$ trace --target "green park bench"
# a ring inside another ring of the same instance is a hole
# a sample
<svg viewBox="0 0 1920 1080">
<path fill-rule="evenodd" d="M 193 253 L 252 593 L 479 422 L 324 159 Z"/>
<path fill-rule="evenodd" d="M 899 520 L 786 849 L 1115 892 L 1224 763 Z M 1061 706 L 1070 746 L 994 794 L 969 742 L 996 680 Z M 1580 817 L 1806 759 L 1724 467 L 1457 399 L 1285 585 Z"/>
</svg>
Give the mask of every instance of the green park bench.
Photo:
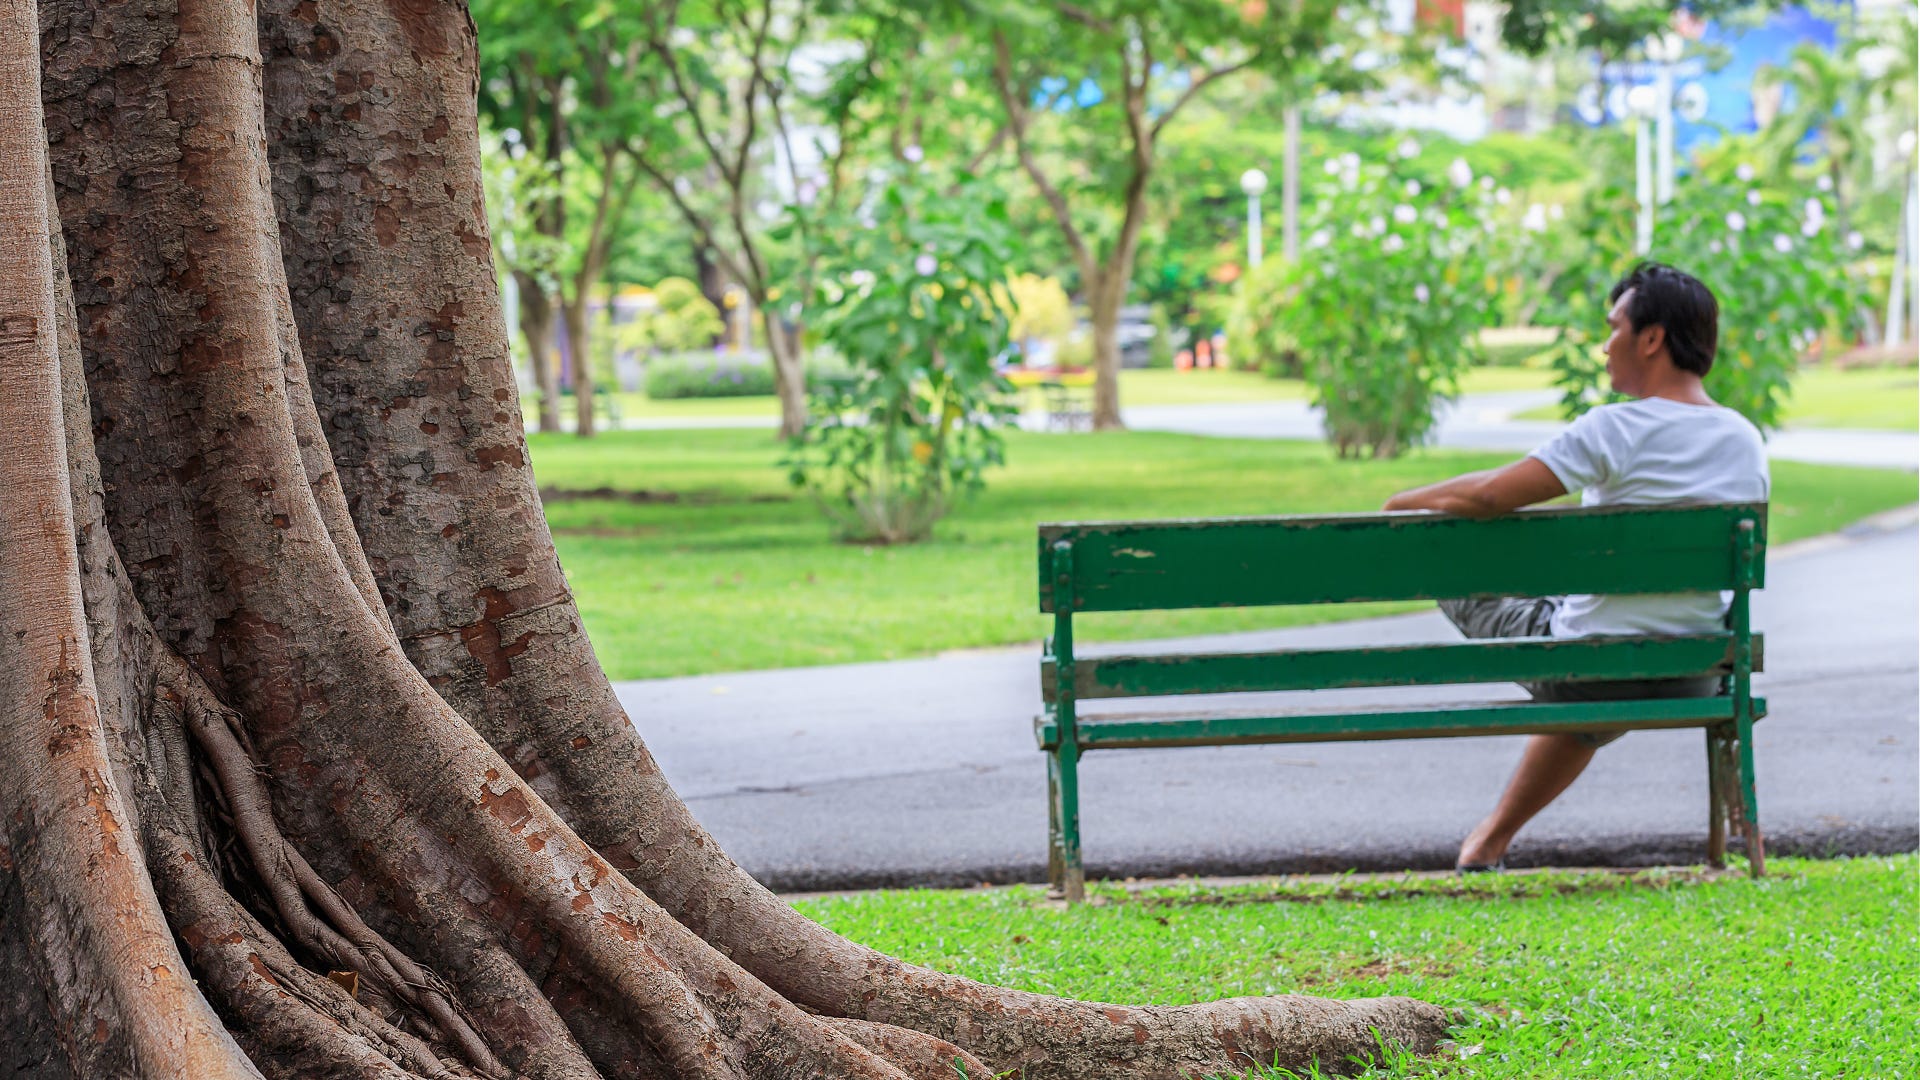
<svg viewBox="0 0 1920 1080">
<path fill-rule="evenodd" d="M 1751 728 L 1767 706 L 1750 692 L 1764 640 L 1751 632 L 1749 592 L 1764 585 L 1765 503 L 1674 508 L 1544 509 L 1481 520 L 1417 513 L 1044 524 L 1038 530 L 1039 605 L 1056 620 L 1041 662 L 1044 711 L 1034 726 L 1049 769 L 1049 880 L 1055 894 L 1075 902 L 1085 895 L 1079 816 L 1079 759 L 1092 750 L 1700 727 L 1706 730 L 1709 797 L 1708 861 L 1722 866 L 1730 816 L 1745 836 L 1752 874 L 1764 872 L 1764 848 L 1757 820 Z M 1734 596 L 1725 631 L 1700 635 L 1503 639 L 1355 648 L 1292 649 L 1273 652 L 1078 656 L 1074 640 L 1074 616 L 1097 612 L 1514 596 L 1648 593 L 1731 590 Z M 1353 709 L 1317 707 L 1079 715 L 1078 702 L 1099 699 L 1471 683 L 1677 678 L 1721 676 L 1720 696 L 1562 703 L 1506 702 Z"/>
</svg>

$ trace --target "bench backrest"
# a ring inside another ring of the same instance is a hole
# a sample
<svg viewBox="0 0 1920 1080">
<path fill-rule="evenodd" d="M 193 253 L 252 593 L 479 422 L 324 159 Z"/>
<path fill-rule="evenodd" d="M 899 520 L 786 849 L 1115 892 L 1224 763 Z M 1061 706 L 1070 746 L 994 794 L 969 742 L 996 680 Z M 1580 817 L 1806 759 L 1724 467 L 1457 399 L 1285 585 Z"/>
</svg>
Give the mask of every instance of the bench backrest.
<svg viewBox="0 0 1920 1080">
<path fill-rule="evenodd" d="M 1651 593 L 1761 588 L 1764 583 L 1766 504 L 1733 504 L 1690 507 L 1620 507 L 1526 511 L 1485 521 L 1418 513 L 1226 518 L 1183 521 L 1093 522 L 1040 525 L 1038 550 L 1040 610 L 1056 614 L 1110 611 L 1537 595 Z M 1748 557 L 1741 558 L 1742 535 L 1752 537 Z"/>
</svg>

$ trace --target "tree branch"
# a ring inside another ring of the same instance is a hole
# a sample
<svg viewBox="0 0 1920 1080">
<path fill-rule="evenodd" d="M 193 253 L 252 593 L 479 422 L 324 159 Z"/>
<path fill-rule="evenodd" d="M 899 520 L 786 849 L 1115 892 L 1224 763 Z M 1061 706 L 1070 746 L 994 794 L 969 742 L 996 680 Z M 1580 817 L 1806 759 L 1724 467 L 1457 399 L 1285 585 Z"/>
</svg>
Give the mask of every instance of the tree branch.
<svg viewBox="0 0 1920 1080">
<path fill-rule="evenodd" d="M 996 29 L 994 33 L 995 58 L 993 73 L 995 84 L 1007 114 L 1018 157 L 1023 167 L 1049 207 L 1084 275 L 1092 276 L 1094 268 L 1092 254 L 1082 235 L 1073 223 L 1064 194 L 1048 180 L 1031 151 L 1026 138 L 1026 111 L 1019 101 L 1012 83 L 1010 51 L 1003 31 Z"/>
<path fill-rule="evenodd" d="M 1170 120 L 1212 82 L 1220 78 L 1246 69 L 1258 62 L 1262 54 L 1257 52 L 1241 61 L 1211 70 L 1192 83 L 1156 121 L 1152 127 L 1152 135 L 1156 138 Z"/>
</svg>

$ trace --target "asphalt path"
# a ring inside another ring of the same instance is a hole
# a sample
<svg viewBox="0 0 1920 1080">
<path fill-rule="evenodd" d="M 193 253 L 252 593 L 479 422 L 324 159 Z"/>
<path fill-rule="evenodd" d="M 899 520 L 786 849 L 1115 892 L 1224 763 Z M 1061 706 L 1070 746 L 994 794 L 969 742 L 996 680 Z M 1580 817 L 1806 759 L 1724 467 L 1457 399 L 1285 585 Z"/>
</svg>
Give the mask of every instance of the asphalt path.
<svg viewBox="0 0 1920 1080">
<path fill-rule="evenodd" d="M 1303 400 L 1239 403 L 1216 403 L 1176 406 L 1137 406 L 1122 410 L 1129 428 L 1211 436 L 1316 440 L 1323 438 L 1322 416 Z M 1516 414 L 1559 401 L 1559 394 L 1547 389 L 1467 395 L 1438 414 L 1432 445 L 1451 448 L 1525 452 L 1543 444 L 1567 426 L 1565 422 L 1515 419 Z M 1773 433 L 1768 440 L 1769 455 L 1773 459 L 1920 470 L 1920 432 L 1791 428 Z M 1031 416 L 1022 420 L 1028 427 L 1043 426 L 1044 417 Z"/>
<path fill-rule="evenodd" d="M 801 890 L 1042 880 L 1045 861 L 1045 763 L 1030 734 L 1039 703 L 1036 645 L 907 661 L 621 683 L 619 695 L 668 776 L 721 844 L 752 873 L 776 889 Z M 1083 838 L 1089 873 L 1109 877 L 1421 869 L 1450 867 L 1459 838 L 1485 813 L 1519 756 L 1520 737 L 1096 752 L 1083 760 Z M 1761 820 L 1773 853 L 1866 854 L 1920 848 L 1920 534 L 1910 510 L 1771 553 L 1767 589 L 1755 595 L 1756 626 L 1767 634 L 1767 671 L 1755 680 L 1772 705 L 1755 738 Z M 1707 803 L 1703 734 L 1693 731 L 1636 732 L 1605 749 L 1584 777 L 1524 832 L 1510 855 L 1514 865 L 1638 865 L 1698 862 L 1703 854 Z M 1452 639 L 1454 632 L 1436 612 L 1313 627 L 1103 648 L 1109 651 L 1269 648 Z M 1523 698 L 1517 687 L 1324 692 L 1329 703 Z M 1214 698 L 1224 707 L 1252 706 L 1256 697 Z"/>
</svg>

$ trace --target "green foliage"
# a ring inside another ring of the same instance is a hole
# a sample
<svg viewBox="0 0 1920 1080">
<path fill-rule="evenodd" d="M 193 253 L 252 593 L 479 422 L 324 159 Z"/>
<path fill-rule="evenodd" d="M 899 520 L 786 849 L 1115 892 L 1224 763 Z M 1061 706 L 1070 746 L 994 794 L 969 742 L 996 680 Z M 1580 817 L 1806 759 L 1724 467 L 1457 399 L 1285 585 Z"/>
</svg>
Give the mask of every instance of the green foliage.
<svg viewBox="0 0 1920 1080">
<path fill-rule="evenodd" d="M 864 228 L 836 228 L 842 243 L 823 260 L 822 284 L 807 315 L 821 341 L 847 359 L 851 374 L 808 392 L 817 420 L 792 440 L 788 463 L 792 483 L 810 490 L 846 541 L 891 543 L 924 540 L 955 498 L 981 489 L 985 469 L 1003 462 L 998 426 L 1011 419 L 1010 386 L 994 369 L 994 361 L 1007 347 L 1010 323 L 1003 299 L 1016 242 L 1000 197 L 978 183 L 962 183 L 956 191 L 930 191 L 907 183 L 885 189 Z"/>
<path fill-rule="evenodd" d="M 1422 442 L 1430 432 L 1436 404 L 1457 394 L 1458 377 L 1476 355 L 1478 332 L 1491 318 L 1488 236 L 1495 197 L 1490 184 L 1474 183 L 1464 162 L 1438 176 L 1417 167 L 1417 146 L 1410 144 L 1383 164 L 1362 164 L 1356 154 L 1331 162 L 1304 229 L 1308 236 L 1296 279 L 1263 279 L 1278 288 L 1266 297 L 1250 293 L 1245 305 L 1265 305 L 1269 348 L 1291 340 L 1302 356 L 1331 440 L 1341 456 L 1393 457 Z"/>
<path fill-rule="evenodd" d="M 1057 278 L 1023 273 L 1010 279 L 1006 286 L 1006 306 L 1010 320 L 1009 337 L 1024 348 L 1033 339 L 1058 340 L 1074 327 L 1074 318 L 1069 297 Z"/>
<path fill-rule="evenodd" d="M 1764 431 L 1777 428 L 1800 357 L 1825 333 L 1847 333 L 1862 295 L 1852 273 L 1850 243 L 1833 224 L 1834 205 L 1827 191 L 1762 186 L 1750 166 L 1726 158 L 1685 179 L 1678 203 L 1659 217 L 1649 257 L 1695 275 L 1711 289 L 1720 304 L 1719 351 L 1705 388 L 1715 400 L 1740 412 Z M 1558 326 L 1562 334 L 1551 355 L 1567 416 L 1576 416 L 1601 400 L 1608 390 L 1601 344 L 1610 288 L 1639 260 L 1633 251 L 1634 207 L 1630 192 L 1609 186 L 1595 191 L 1569 224 L 1590 259 L 1583 270 L 1565 276 L 1543 323 Z"/>
<path fill-rule="evenodd" d="M 725 328 L 720 314 L 695 283 L 680 277 L 667 277 L 658 282 L 653 289 L 654 306 L 632 322 L 621 327 L 621 344 L 628 348 L 671 353 L 693 350 L 710 344 Z"/>
<path fill-rule="evenodd" d="M 645 388 L 648 397 L 655 400 L 762 396 L 776 393 L 772 366 L 763 358 L 740 357 L 722 354 L 690 355 L 664 355 L 653 358 L 647 365 Z"/>
<path fill-rule="evenodd" d="M 1308 277 L 1310 263 L 1277 257 L 1265 260 L 1259 268 L 1243 280 L 1225 324 L 1234 364 L 1238 367 L 1255 367 L 1276 378 L 1299 378 L 1303 373 L 1299 341 L 1294 333 L 1292 308 L 1298 303 L 1303 281 Z"/>
</svg>

